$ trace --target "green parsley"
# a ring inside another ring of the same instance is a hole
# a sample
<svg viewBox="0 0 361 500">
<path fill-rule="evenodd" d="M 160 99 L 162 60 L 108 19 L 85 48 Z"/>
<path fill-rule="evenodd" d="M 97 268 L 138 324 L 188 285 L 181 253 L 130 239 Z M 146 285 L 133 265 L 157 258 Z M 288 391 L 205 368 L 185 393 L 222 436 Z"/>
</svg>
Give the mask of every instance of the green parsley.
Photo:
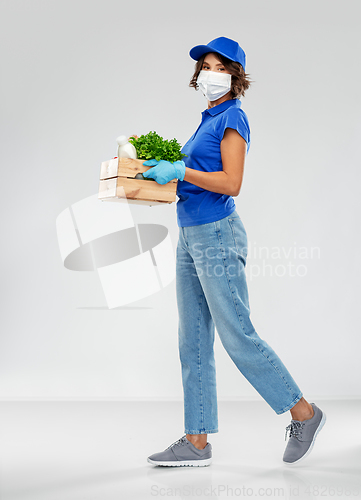
<svg viewBox="0 0 361 500">
<path fill-rule="evenodd" d="M 136 150 L 138 159 L 142 159 L 147 160 L 154 159 L 158 161 L 163 160 L 172 162 L 180 160 L 187 155 L 181 153 L 181 146 L 176 139 L 169 140 L 165 140 L 155 132 L 149 132 L 148 134 L 142 135 L 136 139 L 133 137 L 129 138 L 129 142 L 133 144 Z"/>
</svg>

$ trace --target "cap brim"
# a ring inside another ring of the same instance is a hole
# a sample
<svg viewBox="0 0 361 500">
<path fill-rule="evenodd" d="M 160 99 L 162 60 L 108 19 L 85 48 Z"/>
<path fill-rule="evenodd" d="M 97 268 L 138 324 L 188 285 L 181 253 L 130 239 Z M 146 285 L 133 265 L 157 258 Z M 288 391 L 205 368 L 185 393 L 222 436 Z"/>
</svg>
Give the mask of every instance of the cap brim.
<svg viewBox="0 0 361 500">
<path fill-rule="evenodd" d="M 206 45 L 199 45 L 192 48 L 189 53 L 190 57 L 195 60 L 199 60 L 201 56 L 207 52 L 210 52 L 210 48 Z"/>
<path fill-rule="evenodd" d="M 232 60 L 225 54 L 220 51 L 213 49 L 207 45 L 199 45 L 194 47 L 190 50 L 189 54 L 191 58 L 197 61 L 205 54 L 211 52 L 217 53 L 221 55 L 227 59 Z"/>
</svg>

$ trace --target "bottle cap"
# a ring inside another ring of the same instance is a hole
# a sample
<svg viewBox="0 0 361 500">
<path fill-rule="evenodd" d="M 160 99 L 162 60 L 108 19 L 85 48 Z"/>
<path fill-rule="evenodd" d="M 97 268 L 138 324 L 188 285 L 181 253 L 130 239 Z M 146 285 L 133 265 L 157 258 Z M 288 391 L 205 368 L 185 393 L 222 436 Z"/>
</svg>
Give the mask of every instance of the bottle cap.
<svg viewBox="0 0 361 500">
<path fill-rule="evenodd" d="M 128 143 L 128 138 L 124 135 L 119 136 L 117 139 L 116 139 L 119 146 L 120 146 L 124 145 Z"/>
</svg>

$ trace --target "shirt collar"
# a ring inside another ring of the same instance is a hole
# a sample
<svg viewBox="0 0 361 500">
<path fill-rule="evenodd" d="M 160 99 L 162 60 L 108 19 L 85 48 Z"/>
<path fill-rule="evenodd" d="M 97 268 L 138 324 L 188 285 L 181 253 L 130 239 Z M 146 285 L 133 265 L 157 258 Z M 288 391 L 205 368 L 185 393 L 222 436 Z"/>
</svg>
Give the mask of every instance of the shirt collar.
<svg viewBox="0 0 361 500">
<path fill-rule="evenodd" d="M 224 102 L 209 109 L 204 110 L 201 115 L 207 114 L 211 114 L 209 115 L 213 116 L 222 112 L 229 108 L 231 106 L 235 106 L 239 108 L 241 107 L 241 102 L 239 99 L 235 98 L 236 99 L 231 99 L 224 101 Z"/>
</svg>

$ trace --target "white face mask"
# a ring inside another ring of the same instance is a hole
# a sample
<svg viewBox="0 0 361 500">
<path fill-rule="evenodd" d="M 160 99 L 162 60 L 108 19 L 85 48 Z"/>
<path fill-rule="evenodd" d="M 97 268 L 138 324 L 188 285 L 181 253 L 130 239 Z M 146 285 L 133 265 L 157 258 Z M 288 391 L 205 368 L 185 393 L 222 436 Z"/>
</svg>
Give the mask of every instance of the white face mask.
<svg viewBox="0 0 361 500">
<path fill-rule="evenodd" d="M 230 91 L 231 87 L 231 79 L 232 75 L 221 72 L 217 72 L 201 70 L 198 76 L 197 83 L 200 89 L 205 96 L 209 101 L 214 101 L 222 97 Z"/>
</svg>

